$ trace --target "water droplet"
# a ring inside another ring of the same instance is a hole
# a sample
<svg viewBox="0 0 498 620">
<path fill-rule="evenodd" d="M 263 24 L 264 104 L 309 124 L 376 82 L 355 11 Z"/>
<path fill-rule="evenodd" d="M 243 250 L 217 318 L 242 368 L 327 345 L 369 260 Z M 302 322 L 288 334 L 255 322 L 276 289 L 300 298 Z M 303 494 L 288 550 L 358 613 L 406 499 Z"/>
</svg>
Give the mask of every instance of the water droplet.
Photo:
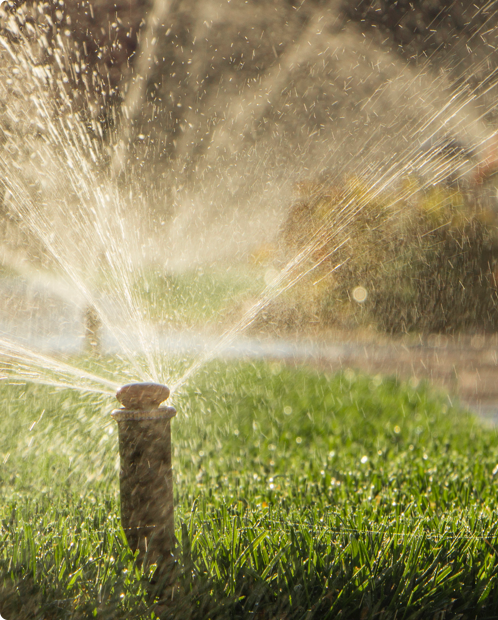
<svg viewBox="0 0 498 620">
<path fill-rule="evenodd" d="M 344 376 L 347 381 L 352 382 L 355 378 L 355 372 L 354 370 L 350 368 L 346 368 L 344 372 Z"/>
<path fill-rule="evenodd" d="M 353 289 L 352 294 L 353 299 L 358 303 L 364 303 L 366 300 L 368 296 L 366 289 L 362 286 L 358 286 Z"/>
<path fill-rule="evenodd" d="M 264 275 L 264 281 L 267 286 L 274 284 L 277 278 L 279 273 L 276 269 L 272 268 L 268 268 L 270 269 L 267 269 Z"/>
</svg>

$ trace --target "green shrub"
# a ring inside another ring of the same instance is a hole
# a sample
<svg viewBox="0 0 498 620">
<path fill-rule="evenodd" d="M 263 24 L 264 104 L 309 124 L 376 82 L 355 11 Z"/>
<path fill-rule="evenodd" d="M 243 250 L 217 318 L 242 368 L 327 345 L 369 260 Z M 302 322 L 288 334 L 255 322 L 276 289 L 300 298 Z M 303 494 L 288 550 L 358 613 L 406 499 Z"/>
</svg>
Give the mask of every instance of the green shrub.
<svg viewBox="0 0 498 620">
<path fill-rule="evenodd" d="M 315 282 L 322 281 L 322 285 L 314 291 L 314 313 L 322 323 L 350 327 L 373 325 L 377 329 L 390 333 L 415 331 L 425 333 L 453 333 L 459 331 L 494 331 L 498 326 L 498 238 L 494 212 L 479 207 L 475 191 L 463 191 L 448 186 L 438 185 L 423 189 L 410 179 L 394 194 L 373 192 L 354 178 L 343 191 L 335 191 L 319 186 L 312 187 L 292 209 L 281 236 L 288 254 L 314 246 L 309 256 L 311 262 L 322 263 L 305 283 L 307 297 Z M 354 292 L 359 286 L 362 294 L 355 300 Z M 400 200 L 399 195 L 409 196 Z"/>
</svg>

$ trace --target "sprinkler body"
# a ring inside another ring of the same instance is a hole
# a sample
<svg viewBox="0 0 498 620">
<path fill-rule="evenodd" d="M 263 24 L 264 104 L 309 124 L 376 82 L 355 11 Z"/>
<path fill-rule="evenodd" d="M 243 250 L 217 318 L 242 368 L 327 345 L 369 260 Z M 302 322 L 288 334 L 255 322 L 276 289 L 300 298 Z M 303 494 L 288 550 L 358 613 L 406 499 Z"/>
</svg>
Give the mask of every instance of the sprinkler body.
<svg viewBox="0 0 498 620">
<path fill-rule="evenodd" d="M 99 316 L 96 310 L 93 306 L 89 306 L 85 309 L 84 316 L 84 339 L 86 352 L 94 357 L 100 357 L 102 347 L 101 344 L 101 332 L 102 324 Z"/>
<path fill-rule="evenodd" d="M 170 421 L 177 413 L 173 407 L 159 406 L 171 393 L 166 386 L 150 383 L 138 383 L 124 386 L 118 390 L 116 397 L 124 407 L 114 410 L 111 415 L 118 422 L 120 464 L 121 521 L 129 546 L 134 553 L 138 550 L 138 563 L 146 566 L 155 563 L 160 574 L 171 564 L 173 551 L 175 546 L 174 525 L 173 490 L 171 459 L 171 444 Z"/>
</svg>

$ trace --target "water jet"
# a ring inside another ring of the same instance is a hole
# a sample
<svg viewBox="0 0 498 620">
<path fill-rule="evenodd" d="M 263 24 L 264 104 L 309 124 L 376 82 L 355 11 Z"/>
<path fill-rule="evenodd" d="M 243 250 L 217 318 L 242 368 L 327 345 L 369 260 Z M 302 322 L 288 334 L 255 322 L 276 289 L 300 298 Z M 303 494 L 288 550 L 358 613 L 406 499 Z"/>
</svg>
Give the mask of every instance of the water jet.
<svg viewBox="0 0 498 620">
<path fill-rule="evenodd" d="M 123 407 L 115 410 L 111 414 L 118 424 L 120 461 L 121 522 L 130 548 L 134 553 L 138 552 L 137 559 L 138 564 L 146 568 L 153 564 L 157 565 L 156 572 L 160 575 L 166 572 L 172 561 L 172 553 L 175 546 L 174 519 L 170 421 L 176 414 L 176 410 L 169 406 L 160 406 L 170 395 L 169 387 L 155 383 L 135 383 L 122 386 L 115 395 Z"/>
</svg>

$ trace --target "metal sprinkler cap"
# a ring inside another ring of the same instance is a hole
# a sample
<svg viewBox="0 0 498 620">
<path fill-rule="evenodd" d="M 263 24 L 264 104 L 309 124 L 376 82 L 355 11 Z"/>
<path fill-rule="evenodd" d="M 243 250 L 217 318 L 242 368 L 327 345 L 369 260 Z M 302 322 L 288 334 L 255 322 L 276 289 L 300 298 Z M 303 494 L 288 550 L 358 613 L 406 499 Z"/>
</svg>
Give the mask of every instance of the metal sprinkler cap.
<svg viewBox="0 0 498 620">
<path fill-rule="evenodd" d="M 169 397 L 170 391 L 167 386 L 155 383 L 135 383 L 125 385 L 118 389 L 116 396 L 117 400 L 128 410 L 136 410 L 147 411 L 157 409 L 161 403 Z"/>
</svg>

